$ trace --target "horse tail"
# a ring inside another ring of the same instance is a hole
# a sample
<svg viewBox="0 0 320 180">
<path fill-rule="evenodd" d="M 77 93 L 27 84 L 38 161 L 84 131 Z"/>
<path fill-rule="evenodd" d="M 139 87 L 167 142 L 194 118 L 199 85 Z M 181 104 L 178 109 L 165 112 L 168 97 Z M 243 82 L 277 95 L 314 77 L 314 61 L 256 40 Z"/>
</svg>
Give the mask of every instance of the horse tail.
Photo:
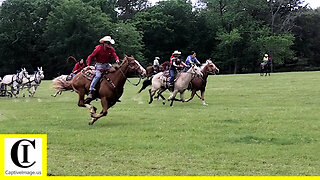
<svg viewBox="0 0 320 180">
<path fill-rule="evenodd" d="M 71 84 L 71 81 L 67 81 L 63 79 L 59 78 L 55 78 L 53 81 L 52 87 L 57 90 L 60 91 L 65 91 L 72 90 L 73 88 Z"/>
</svg>

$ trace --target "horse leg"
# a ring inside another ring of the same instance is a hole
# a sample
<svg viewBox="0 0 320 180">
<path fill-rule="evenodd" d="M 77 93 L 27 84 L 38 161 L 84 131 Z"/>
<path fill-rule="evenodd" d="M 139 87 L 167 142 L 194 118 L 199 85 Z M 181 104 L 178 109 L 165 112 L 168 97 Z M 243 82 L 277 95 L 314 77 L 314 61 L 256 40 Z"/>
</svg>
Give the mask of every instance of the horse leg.
<svg viewBox="0 0 320 180">
<path fill-rule="evenodd" d="M 92 119 L 93 118 L 89 123 L 89 125 L 93 125 L 95 121 L 96 121 L 100 118 L 107 115 L 108 111 L 108 102 L 106 97 L 105 97 L 101 98 L 101 100 L 102 110 L 100 114 L 91 114 Z"/>
<path fill-rule="evenodd" d="M 158 91 L 158 96 L 160 96 L 161 97 L 163 101 L 163 105 L 165 105 L 166 101 L 166 100 L 162 94 L 166 89 L 160 89 L 162 90 Z"/>
<path fill-rule="evenodd" d="M 139 93 L 144 90 L 147 86 L 151 85 L 151 79 L 147 79 L 143 81 L 143 84 L 141 88 L 138 92 Z"/>
<path fill-rule="evenodd" d="M 184 95 L 184 90 L 181 94 L 180 92 L 180 100 L 183 102 L 185 102 Z"/>
<path fill-rule="evenodd" d="M 193 98 L 196 93 L 196 91 L 194 90 L 192 90 L 191 97 L 184 102 L 188 102 L 193 99 Z"/>
<path fill-rule="evenodd" d="M 57 93 L 51 95 L 52 97 L 56 97 L 59 91 L 55 92 Z"/>
<path fill-rule="evenodd" d="M 33 89 L 32 98 L 36 92 L 38 86 L 33 86 Z"/>
<path fill-rule="evenodd" d="M 96 114 L 96 112 L 97 108 L 90 104 L 84 104 L 86 108 L 87 107 L 89 109 L 90 113 L 90 115 L 95 114 Z"/>
<path fill-rule="evenodd" d="M 168 100 L 170 101 L 171 100 L 170 106 L 172 107 L 173 105 L 173 101 L 174 101 L 176 96 L 178 92 L 178 90 L 174 90 L 171 94 Z"/>
<path fill-rule="evenodd" d="M 151 104 L 153 100 L 153 96 L 154 96 L 157 90 L 154 90 L 152 87 L 150 90 L 149 88 L 149 93 L 150 97 L 149 104 Z"/>
<path fill-rule="evenodd" d="M 84 103 L 84 98 L 85 94 L 84 90 L 79 91 L 77 92 L 79 96 L 78 105 L 80 107 L 86 107 Z"/>
<path fill-rule="evenodd" d="M 28 86 L 28 89 L 27 89 L 29 93 L 29 97 L 33 97 L 34 93 L 30 90 L 31 88 L 31 86 Z M 32 86 L 33 91 L 35 91 L 34 88 L 36 87 Z"/>
<path fill-rule="evenodd" d="M 202 92 L 201 90 L 201 96 L 202 104 L 206 106 L 208 105 L 208 103 L 207 105 L 204 99 L 204 95 L 205 91 L 204 89 Z"/>
<path fill-rule="evenodd" d="M 11 93 L 11 97 L 15 96 L 16 98 L 16 93 L 15 95 L 13 86 L 10 86 L 11 90 L 10 88 Z"/>
</svg>

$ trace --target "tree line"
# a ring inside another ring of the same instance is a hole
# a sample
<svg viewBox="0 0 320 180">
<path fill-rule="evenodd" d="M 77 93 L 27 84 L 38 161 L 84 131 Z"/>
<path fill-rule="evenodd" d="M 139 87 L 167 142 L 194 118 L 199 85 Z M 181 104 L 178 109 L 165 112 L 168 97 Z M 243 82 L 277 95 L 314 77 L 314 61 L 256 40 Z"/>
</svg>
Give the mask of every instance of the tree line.
<svg viewBox="0 0 320 180">
<path fill-rule="evenodd" d="M 161 1 L 152 6 L 149 0 L 11 0 L 6 0 L 0 7 L 0 77 L 22 67 L 32 70 L 39 66 L 44 68 L 47 78 L 51 79 L 61 74 L 69 74 L 75 63 L 65 61 L 70 56 L 85 60 L 97 44 L 99 39 L 106 35 L 111 35 L 116 42 L 114 46 L 120 58 L 131 54 L 145 66 L 152 64 L 153 59 L 157 56 L 161 58 L 160 62 L 167 61 L 174 50 L 180 50 L 185 58 L 193 51 L 197 52 L 197 58 L 202 62 L 210 58 L 220 69 L 222 73 L 250 73 L 258 71 L 263 56 L 266 52 L 271 57 L 274 71 L 318 70 L 320 66 L 320 9 L 311 9 L 303 5 L 303 0 L 200 0 L 195 4 L 188 0 L 173 0 Z"/>
</svg>

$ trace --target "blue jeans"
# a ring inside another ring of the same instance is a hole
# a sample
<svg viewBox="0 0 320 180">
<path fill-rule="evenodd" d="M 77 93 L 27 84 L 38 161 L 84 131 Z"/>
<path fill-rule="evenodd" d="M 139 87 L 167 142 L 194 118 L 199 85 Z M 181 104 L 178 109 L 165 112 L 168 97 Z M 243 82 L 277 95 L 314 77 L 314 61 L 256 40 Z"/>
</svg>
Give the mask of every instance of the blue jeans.
<svg viewBox="0 0 320 180">
<path fill-rule="evenodd" d="M 100 80 L 102 73 L 100 70 L 106 70 L 110 68 L 110 64 L 108 63 L 96 63 L 95 67 L 96 69 L 96 74 L 91 83 L 89 90 L 95 90 L 95 87 L 98 81 Z"/>
<path fill-rule="evenodd" d="M 176 70 L 175 68 L 170 67 L 169 71 L 170 77 L 169 84 L 173 84 L 175 76 Z"/>
</svg>

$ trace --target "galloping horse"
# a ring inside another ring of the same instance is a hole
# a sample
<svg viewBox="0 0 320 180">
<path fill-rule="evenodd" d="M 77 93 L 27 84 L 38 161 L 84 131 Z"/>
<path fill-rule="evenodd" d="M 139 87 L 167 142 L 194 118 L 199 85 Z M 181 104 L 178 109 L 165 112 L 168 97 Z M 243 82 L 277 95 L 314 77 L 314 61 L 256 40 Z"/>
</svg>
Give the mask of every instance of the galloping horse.
<svg viewBox="0 0 320 180">
<path fill-rule="evenodd" d="M 271 63 L 269 62 L 266 63 L 261 63 L 260 66 L 260 76 L 263 76 L 264 72 L 266 77 L 268 73 L 270 77 L 271 69 Z"/>
<path fill-rule="evenodd" d="M 208 75 L 211 74 L 215 74 L 219 73 L 219 69 L 213 64 L 211 60 L 207 60 L 205 64 L 202 66 L 201 71 L 203 75 L 202 77 L 196 76 L 191 82 L 191 86 L 190 90 L 192 91 L 191 96 L 190 98 L 185 101 L 188 102 L 193 99 L 194 95 L 196 94 L 202 101 L 203 105 L 208 105 L 205 103 L 204 96 L 205 90 L 207 82 Z M 199 91 L 200 89 L 201 93 L 201 97 L 195 92 Z"/>
<path fill-rule="evenodd" d="M 143 84 L 141 88 L 138 92 L 139 93 L 143 90 L 148 86 L 152 84 L 151 81 L 154 74 L 154 68 L 153 66 L 149 66 L 146 68 L 147 78 L 148 79 L 144 80 L 142 84 Z M 162 72 L 168 70 L 170 66 L 170 62 L 168 61 L 166 61 L 160 65 L 159 68 L 159 72 Z"/>
<path fill-rule="evenodd" d="M 2 82 L 3 87 L 4 85 L 4 94 L 7 95 L 7 93 L 9 93 L 8 96 L 12 97 L 14 94 L 15 98 L 18 93 L 19 95 L 19 87 L 21 84 L 23 80 L 23 78 L 29 78 L 28 72 L 27 72 L 25 68 L 22 68 L 20 72 L 17 72 L 17 74 L 13 74 L 4 76 Z M 8 92 L 7 87 L 8 87 L 9 85 L 10 89 L 11 92 Z M 17 93 L 14 92 L 17 91 Z"/>
<path fill-rule="evenodd" d="M 68 81 L 69 75 L 61 75 L 57 77 L 52 80 L 53 82 L 53 86 L 52 84 L 53 88 L 57 89 L 55 87 L 56 84 L 59 84 L 59 82 L 58 82 L 60 79 L 64 81 Z M 63 91 L 69 91 L 65 89 L 58 89 L 55 94 L 51 95 L 52 97 L 56 97 L 58 94 L 61 95 Z M 74 89 L 68 89 L 71 91 Z"/>
<path fill-rule="evenodd" d="M 40 84 L 42 79 L 44 79 L 44 73 L 42 69 L 42 67 L 37 67 L 37 71 L 35 71 L 33 75 L 30 75 L 30 78 L 23 78 L 23 81 L 20 89 L 23 90 L 25 87 L 26 86 L 29 93 L 29 97 L 33 97 L 37 89 L 37 88 Z M 22 90 L 23 98 L 25 95 Z M 32 87 L 32 91 L 30 90 Z"/>
<path fill-rule="evenodd" d="M 96 97 L 101 99 L 102 110 L 98 115 L 96 112 L 96 107 L 90 104 L 90 100 L 85 102 L 84 97 L 89 91 L 89 86 L 90 88 L 91 81 L 86 78 L 83 73 L 79 73 L 70 81 L 66 81 L 59 79 L 58 81 L 60 86 L 58 87 L 56 84 L 56 89 L 64 89 L 68 90 L 73 88 L 79 95 L 78 107 L 87 107 L 90 111 L 92 119 L 89 123 L 89 125 L 93 125 L 95 121 L 102 117 L 107 115 L 109 108 L 113 106 L 122 95 L 124 88 L 123 88 L 128 76 L 136 75 L 137 73 L 140 75 L 146 75 L 146 70 L 132 57 L 128 57 L 126 56 L 119 67 L 113 72 L 109 72 L 101 77 L 101 85 L 97 88 L 97 92 Z"/>
<path fill-rule="evenodd" d="M 184 91 L 187 89 L 188 85 L 193 78 L 197 75 L 201 75 L 202 77 L 201 69 L 194 65 L 186 72 L 182 72 L 177 74 L 177 77 L 175 82 L 174 83 L 174 88 L 173 93 L 172 91 L 168 100 L 171 101 L 170 106 L 174 105 L 173 104 L 173 101 L 178 99 L 175 98 L 178 92 L 180 93 L 180 98 L 182 99 L 177 101 L 183 101 L 184 103 Z M 150 99 L 149 104 L 151 104 L 153 100 L 153 97 L 158 90 L 158 95 L 162 98 L 163 102 L 164 105 L 165 103 L 165 98 L 161 95 L 168 87 L 166 79 L 163 75 L 165 73 L 161 72 L 160 72 L 153 77 L 152 82 L 152 87 L 149 91 Z"/>
</svg>

